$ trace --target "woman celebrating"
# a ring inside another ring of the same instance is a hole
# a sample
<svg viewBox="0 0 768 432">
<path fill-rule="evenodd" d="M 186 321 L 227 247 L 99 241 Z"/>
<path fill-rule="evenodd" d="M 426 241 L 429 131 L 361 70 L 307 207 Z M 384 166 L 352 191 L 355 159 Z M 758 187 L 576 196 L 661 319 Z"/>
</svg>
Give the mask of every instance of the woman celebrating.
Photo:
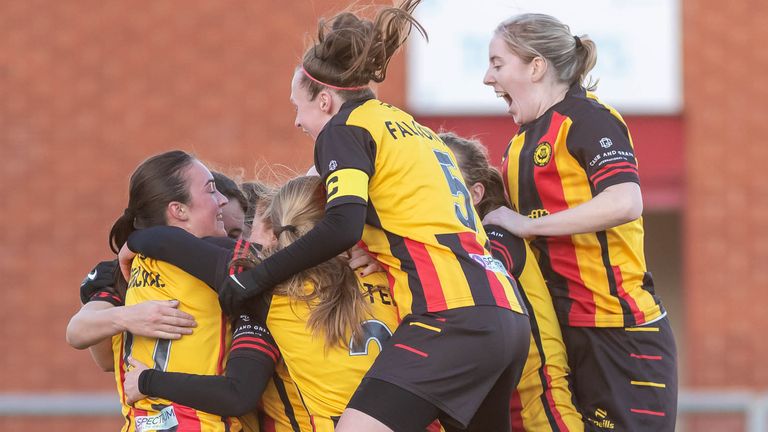
<svg viewBox="0 0 768 432">
<path fill-rule="evenodd" d="M 677 394 L 676 347 L 665 311 L 654 291 L 651 276 L 646 269 L 643 248 L 642 201 L 636 160 L 630 135 L 620 114 L 597 99 L 582 83 L 596 61 L 596 44 L 586 36 L 572 36 L 568 27 L 549 15 L 524 14 L 500 23 L 489 45 L 489 67 L 484 79 L 508 105 L 508 111 L 520 128 L 507 149 L 503 166 L 505 185 L 515 211 L 503 207 L 490 213 L 483 222 L 499 225 L 523 238 L 536 238 L 531 242 L 555 304 L 572 372 L 576 401 L 586 421 L 599 430 L 672 431 L 675 423 Z"/>
<path fill-rule="evenodd" d="M 222 415 L 240 415 L 255 408 L 260 396 L 252 391 L 252 387 L 263 389 L 275 365 L 278 373 L 262 399 L 263 410 L 275 423 L 275 430 L 332 431 L 357 386 L 398 324 L 397 311 L 386 284 L 386 278 L 382 272 L 358 279 L 343 257 L 336 257 L 301 273 L 275 288 L 274 295 L 261 297 L 251 305 L 250 324 L 263 322 L 274 339 L 275 349 L 260 343 L 255 348 L 273 352 L 272 362 L 267 364 L 255 357 L 238 370 L 230 371 L 228 364 L 226 376 L 205 376 L 165 373 L 140 366 L 126 375 L 126 394 L 130 402 L 146 395 L 166 398 L 182 404 Z M 315 226 L 324 213 L 325 195 L 320 178 L 313 176 L 293 179 L 280 188 L 272 198 L 263 220 L 256 224 L 251 239 L 263 245 L 263 254 L 269 255 L 290 245 Z M 237 254 L 234 265 L 228 265 L 232 251 L 216 247 L 181 230 L 162 226 L 137 232 L 127 241 L 130 249 L 162 259 L 200 276 L 209 285 L 218 285 L 220 275 L 240 266 L 252 267 L 257 261 L 252 253 Z M 236 330 L 232 348 L 253 345 L 252 339 L 242 337 Z M 287 407 L 281 403 L 290 400 L 291 386 L 299 392 L 300 402 Z"/>
<path fill-rule="evenodd" d="M 358 388 L 338 424 L 337 431 L 420 431 L 438 417 L 447 428 L 466 427 L 470 430 L 503 431 L 509 428 L 509 397 L 520 375 L 527 352 L 530 328 L 511 278 L 484 247 L 488 242 L 451 152 L 432 131 L 418 124 L 409 114 L 374 98 L 369 82 L 383 82 L 390 58 L 404 42 L 413 26 L 423 31 L 411 15 L 419 0 L 408 0 L 395 8 L 383 8 L 371 22 L 345 11 L 327 23 L 321 20 L 317 42 L 307 50 L 291 82 L 291 100 L 297 108 L 296 125 L 315 139 L 315 165 L 327 189 L 326 215 L 311 232 L 250 270 L 232 277 L 219 290 L 223 308 L 236 311 L 246 300 L 268 290 L 291 275 L 330 259 L 359 242 L 385 267 L 402 322 Z"/>
<path fill-rule="evenodd" d="M 502 262 L 515 279 L 528 312 L 531 325 L 531 338 L 529 352 L 522 376 L 511 401 L 512 431 L 530 431 L 577 432 L 585 430 L 582 417 L 574 406 L 568 378 L 569 367 L 559 324 L 546 283 L 533 254 L 526 241 L 495 225 L 483 225 L 491 241 L 491 250 L 494 257 Z M 496 168 L 490 166 L 486 149 L 480 142 L 462 138 L 449 132 L 440 134 L 440 138 L 453 151 L 479 216 L 483 217 L 491 211 L 507 204 L 502 177 Z"/>
<path fill-rule="evenodd" d="M 124 393 L 124 377 L 128 369 L 127 360 L 132 357 L 158 370 L 209 375 L 222 374 L 231 334 L 228 321 L 217 304 L 216 294 L 195 277 L 170 264 L 140 255 L 133 260 L 125 301 L 126 307 L 150 300 L 179 300 L 178 309 L 192 316 L 197 325 L 193 333 L 176 340 L 135 335 L 128 332 L 123 333 L 122 345 L 115 349 L 115 371 L 126 421 L 122 431 L 128 432 L 149 430 L 208 431 L 242 430 L 236 419 L 229 419 L 162 399 L 144 400 L 131 405 L 126 401 Z M 180 151 L 172 151 L 148 158 L 131 175 L 128 205 L 124 213 L 115 223 L 110 233 L 110 242 L 114 250 L 118 250 L 135 230 L 160 225 L 179 227 L 197 237 L 226 235 L 222 220 L 222 207 L 228 200 L 217 191 L 211 173 L 203 164 L 187 153 Z"/>
</svg>

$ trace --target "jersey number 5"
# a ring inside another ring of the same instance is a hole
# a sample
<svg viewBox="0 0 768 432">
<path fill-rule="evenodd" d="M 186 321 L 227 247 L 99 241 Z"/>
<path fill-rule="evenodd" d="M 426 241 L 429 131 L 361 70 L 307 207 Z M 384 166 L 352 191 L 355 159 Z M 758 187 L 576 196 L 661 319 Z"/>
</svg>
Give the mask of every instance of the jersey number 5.
<svg viewBox="0 0 768 432">
<path fill-rule="evenodd" d="M 433 150 L 454 197 L 458 197 L 461 195 L 464 205 L 464 212 L 462 212 L 461 205 L 457 203 L 454 204 L 456 217 L 464 226 L 473 231 L 477 231 L 473 206 L 471 196 L 467 188 L 462 179 L 457 177 L 453 174 L 452 169 L 457 169 L 448 153 L 438 150 Z"/>
</svg>

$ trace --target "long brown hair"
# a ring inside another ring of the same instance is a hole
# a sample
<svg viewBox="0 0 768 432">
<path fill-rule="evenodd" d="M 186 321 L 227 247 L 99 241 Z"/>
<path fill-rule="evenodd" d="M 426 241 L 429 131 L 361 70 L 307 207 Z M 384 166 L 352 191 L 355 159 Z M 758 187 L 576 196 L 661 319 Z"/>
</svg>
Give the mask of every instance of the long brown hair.
<svg viewBox="0 0 768 432">
<path fill-rule="evenodd" d="M 110 247 L 116 255 L 131 233 L 137 229 L 146 228 L 167 223 L 165 211 L 169 203 L 173 201 L 188 203 L 190 199 L 189 187 L 183 173 L 196 159 L 188 153 L 178 150 L 174 150 L 151 157 L 140 164 L 131 175 L 129 186 L 129 198 L 127 207 L 122 215 L 115 221 L 109 235 Z"/>
<path fill-rule="evenodd" d="M 135 170 L 131 176 L 129 186 L 129 197 L 128 204 L 122 215 L 116 220 L 111 229 L 109 236 L 110 249 L 117 254 L 132 232 L 138 229 L 167 224 L 166 215 L 166 209 L 169 203 L 173 201 L 188 203 L 190 199 L 189 186 L 184 176 L 186 170 L 196 159 L 188 153 L 179 150 L 175 150 L 153 156 L 142 162 Z M 127 285 L 118 270 L 114 286 L 121 298 L 124 298 Z"/>
<path fill-rule="evenodd" d="M 355 13 L 347 11 L 338 14 L 329 20 L 321 19 L 318 24 L 317 40 L 304 54 L 300 67 L 317 80 L 327 84 L 339 87 L 365 87 L 357 90 L 342 90 L 338 93 L 345 100 L 366 96 L 373 96 L 372 90 L 366 86 L 372 81 L 379 83 L 385 80 L 388 65 L 392 57 L 404 43 L 414 28 L 426 38 L 426 31 L 411 14 L 422 0 L 405 0 L 397 7 L 380 8 L 372 21 L 358 17 Z M 302 74 L 300 85 L 307 89 L 312 100 L 325 87 Z"/>
<path fill-rule="evenodd" d="M 245 234 L 249 234 L 255 218 L 259 216 L 267 206 L 270 195 L 274 193 L 273 188 L 262 182 L 254 180 L 255 181 L 243 182 L 240 186 L 246 199 L 247 207 L 245 214 L 245 223 L 247 233 L 244 233 L 243 238 L 248 238 Z"/>
<path fill-rule="evenodd" d="M 287 296 L 296 301 L 306 302 L 310 307 L 310 313 L 307 324 L 313 335 L 324 337 L 326 349 L 336 345 L 345 346 L 349 343 L 348 330 L 352 332 L 352 338 L 358 340 L 362 335 L 362 323 L 368 311 L 368 306 L 362 293 L 356 277 L 346 261 L 337 256 L 323 263 L 294 275 L 289 279 L 275 288 L 274 294 Z M 263 216 L 271 226 L 278 240 L 276 247 L 265 249 L 262 256 L 268 256 L 290 245 L 312 229 L 324 217 L 325 193 L 321 179 L 315 175 L 293 178 L 275 192 Z M 250 263 L 238 259 L 233 265 L 253 266 L 253 256 Z M 306 289 L 308 282 L 313 287 L 309 293 Z"/>
<path fill-rule="evenodd" d="M 475 207 L 481 219 L 491 211 L 502 206 L 510 206 L 506 196 L 502 177 L 500 172 L 489 164 L 487 150 L 481 142 L 476 140 L 463 138 L 452 132 L 442 132 L 438 135 L 453 152 L 458 162 L 459 168 L 468 188 L 477 183 L 481 183 L 485 189 L 483 197 Z"/>
</svg>

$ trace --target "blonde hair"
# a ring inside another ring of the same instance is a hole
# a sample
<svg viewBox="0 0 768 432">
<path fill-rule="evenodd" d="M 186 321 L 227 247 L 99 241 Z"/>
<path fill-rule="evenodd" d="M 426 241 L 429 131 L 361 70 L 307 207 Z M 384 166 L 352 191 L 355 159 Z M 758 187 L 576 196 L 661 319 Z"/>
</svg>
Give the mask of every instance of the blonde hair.
<svg viewBox="0 0 768 432">
<path fill-rule="evenodd" d="M 337 256 L 327 261 L 294 275 L 286 281 L 275 288 L 274 294 L 287 296 L 296 301 L 306 302 L 311 307 L 307 325 L 313 335 L 324 337 L 326 349 L 334 345 L 346 346 L 349 342 L 347 331 L 351 331 L 353 339 L 358 340 L 362 337 L 362 324 L 368 311 L 368 306 L 362 293 L 356 277 L 346 261 Z M 292 179 L 276 191 L 264 213 L 263 218 L 270 224 L 278 240 L 277 246 L 263 251 L 266 257 L 290 245 L 311 230 L 324 217 L 325 193 L 321 179 L 316 176 L 304 176 Z M 309 282 L 313 290 L 307 294 L 306 287 Z M 237 260 L 232 265 L 243 265 L 242 260 Z"/>
<path fill-rule="evenodd" d="M 512 17 L 502 22 L 495 30 L 495 34 L 502 37 L 507 44 L 509 49 L 527 63 L 531 62 L 535 57 L 542 57 L 554 68 L 558 79 L 570 85 L 577 83 L 592 91 L 596 89 L 598 81 L 592 82 L 591 78 L 585 83 L 588 73 L 594 68 L 597 58 L 597 50 L 594 41 L 586 34 L 576 36 L 572 35 L 569 27 L 554 17 L 544 14 L 528 13 Z"/>
<path fill-rule="evenodd" d="M 254 220 L 267 207 L 271 195 L 274 194 L 274 188 L 266 184 L 256 180 L 253 181 L 243 182 L 240 187 L 245 197 L 246 202 L 245 221 L 249 231 L 253 224 Z"/>
<path fill-rule="evenodd" d="M 354 13 L 347 11 L 338 14 L 328 21 L 321 19 L 318 24 L 317 40 L 306 52 L 297 71 L 303 69 L 314 78 L 323 83 L 339 87 L 362 87 L 359 89 L 338 91 L 345 100 L 367 95 L 373 96 L 372 90 L 366 86 L 372 81 L 379 83 L 385 80 L 388 65 L 392 57 L 405 42 L 414 26 L 425 38 L 427 33 L 411 14 L 422 0 L 404 0 L 399 6 L 380 9 L 373 20 L 361 19 Z M 309 91 L 310 97 L 314 99 L 324 86 L 302 73 L 300 84 Z"/>
</svg>

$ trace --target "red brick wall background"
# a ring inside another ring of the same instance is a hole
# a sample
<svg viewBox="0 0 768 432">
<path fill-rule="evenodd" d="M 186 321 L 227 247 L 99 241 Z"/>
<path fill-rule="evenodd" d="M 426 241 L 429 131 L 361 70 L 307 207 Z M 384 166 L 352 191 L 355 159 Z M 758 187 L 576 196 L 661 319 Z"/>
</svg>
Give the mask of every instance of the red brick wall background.
<svg viewBox="0 0 768 432">
<path fill-rule="evenodd" d="M 348 4 L 342 0 L 239 1 L 188 1 L 6 0 L 0 3 L 0 281 L 0 392 L 112 391 L 112 375 L 98 372 L 87 353 L 75 351 L 63 342 L 67 319 L 78 309 L 77 287 L 94 262 L 108 257 L 107 236 L 112 223 L 126 206 L 128 177 L 137 164 L 149 155 L 177 147 L 192 152 L 219 169 L 241 168 L 249 177 L 268 161 L 302 171 L 311 164 L 311 141 L 293 127 L 293 109 L 288 101 L 290 77 L 317 19 Z M 758 391 L 768 387 L 768 369 L 762 364 L 768 353 L 761 332 L 768 322 L 764 304 L 768 297 L 768 182 L 764 182 L 760 162 L 768 159 L 768 147 L 761 142 L 768 132 L 764 117 L 768 90 L 768 53 L 759 43 L 768 37 L 768 4 L 760 1 L 683 0 L 687 193 L 684 225 L 686 337 L 686 362 L 680 370 L 690 388 L 744 387 Z M 86 423 L 91 430 L 115 429 L 120 419 L 0 419 L 0 430 L 78 430 Z M 401 56 L 392 65 L 387 83 L 379 88 L 382 98 L 397 105 L 404 105 L 404 70 Z M 690 430 L 731 430 L 731 425 L 709 421 Z"/>
<path fill-rule="evenodd" d="M 768 345 L 764 341 L 768 318 L 765 305 L 768 300 L 768 192 L 764 164 L 768 159 L 768 146 L 763 142 L 768 133 L 767 113 L 768 83 L 764 78 L 768 69 L 768 51 L 763 46 L 768 36 L 768 3 L 760 1 L 721 2 L 714 0 L 689 0 L 683 2 L 687 193 L 684 228 L 686 335 L 686 363 L 679 368 L 689 387 L 700 389 L 723 388 L 765 391 L 768 387 Z M 741 421 L 731 416 L 730 421 L 710 417 L 690 426 L 689 430 L 702 431 L 740 430 Z"/>
<path fill-rule="evenodd" d="M 764 80 L 768 67 L 768 51 L 761 45 L 768 37 L 768 3 L 757 1 L 733 2 L 727 7 L 715 0 L 685 2 L 685 87 L 688 183 L 687 188 L 686 245 L 686 296 L 689 313 L 688 353 L 692 367 L 685 369 L 689 385 L 768 388 L 768 368 L 764 364 L 768 354 L 768 344 L 762 342 L 762 332 L 768 325 L 765 302 L 768 298 L 768 183 L 765 178 L 765 163 L 768 159 L 768 146 L 764 141 L 768 133 L 768 123 L 765 118 L 768 113 L 768 81 Z"/>
<path fill-rule="evenodd" d="M 111 375 L 99 372 L 87 352 L 77 352 L 65 344 L 64 331 L 69 318 L 79 307 L 78 286 L 93 264 L 109 257 L 107 237 L 112 224 L 126 206 L 128 177 L 139 162 L 151 155 L 177 147 L 191 152 L 223 170 L 240 166 L 249 177 L 269 160 L 303 173 L 312 163 L 312 141 L 293 126 L 294 112 L 289 100 L 290 80 L 309 36 L 315 35 L 317 17 L 340 10 L 348 2 L 336 0 L 248 1 L 194 1 L 6 0 L 0 4 L 0 219 L 0 392 L 110 391 L 115 387 Z M 120 422 L 110 421 L 108 426 L 86 419 L 32 421 L 0 417 L 0 430 L 80 430 L 75 426 L 87 424 L 90 430 L 113 430 Z M 403 103 L 402 59 L 397 61 L 382 92 L 392 103 Z"/>
</svg>

